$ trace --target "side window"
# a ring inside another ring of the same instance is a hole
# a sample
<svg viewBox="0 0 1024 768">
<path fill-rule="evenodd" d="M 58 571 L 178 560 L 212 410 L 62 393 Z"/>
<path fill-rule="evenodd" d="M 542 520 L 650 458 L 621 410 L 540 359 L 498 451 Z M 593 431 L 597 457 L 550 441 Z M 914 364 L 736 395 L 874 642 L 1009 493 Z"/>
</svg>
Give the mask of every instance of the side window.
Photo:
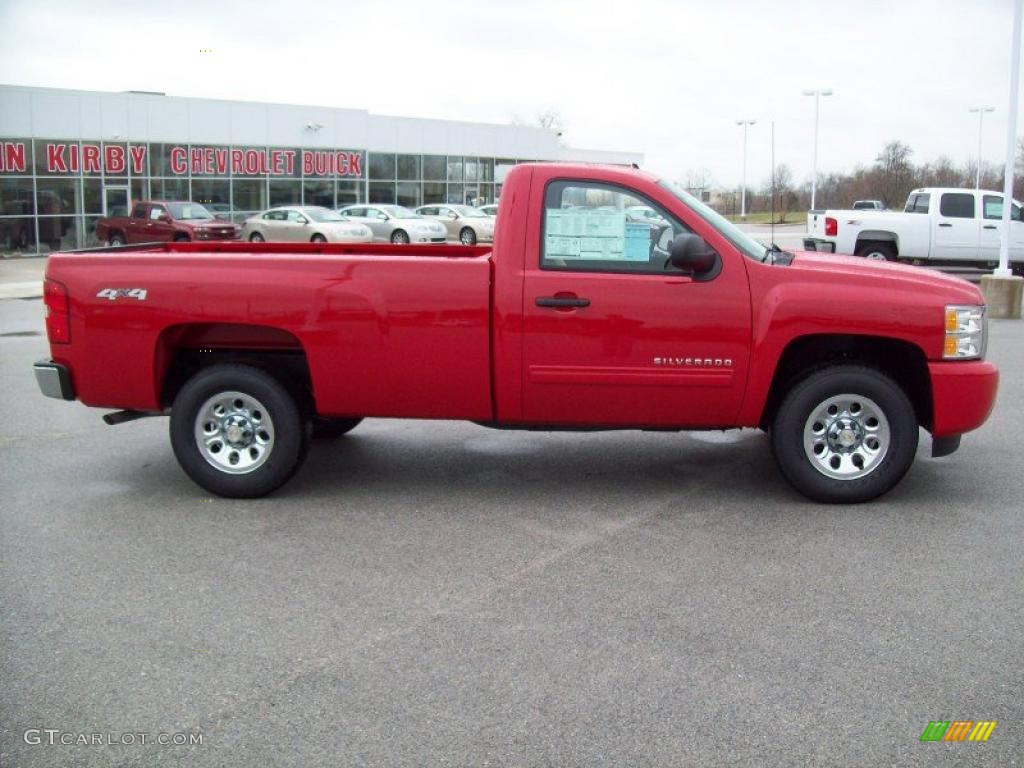
<svg viewBox="0 0 1024 768">
<path fill-rule="evenodd" d="M 163 206 L 152 206 L 149 216 L 150 219 L 153 220 L 159 219 L 162 213 L 163 214 L 167 212 Z"/>
<path fill-rule="evenodd" d="M 1003 196 L 985 195 L 983 198 L 983 218 L 990 220 L 1001 220 L 1003 213 Z M 1018 204 L 1013 203 L 1011 213 L 1011 220 L 1016 221 L 1021 221 L 1022 210 Z"/>
<path fill-rule="evenodd" d="M 434 216 L 438 215 L 438 208 L 434 207 L 427 207 L 420 209 L 420 214 L 428 216 Z"/>
<path fill-rule="evenodd" d="M 945 193 L 941 195 L 940 204 L 940 215 L 952 218 L 975 218 L 975 199 L 973 194 L 967 193 Z"/>
<path fill-rule="evenodd" d="M 663 273 L 672 266 L 667 266 L 670 244 L 676 236 L 690 230 L 660 206 L 629 189 L 610 184 L 579 181 L 555 181 L 548 184 L 545 194 L 541 268 L 559 270 L 644 273 Z M 628 209 L 637 206 L 648 206 L 657 217 L 639 222 L 628 215 Z"/>
<path fill-rule="evenodd" d="M 289 210 L 285 213 L 285 217 L 288 222 L 295 223 L 299 223 L 303 217 L 301 215 L 298 211 Z"/>
<path fill-rule="evenodd" d="M 929 211 L 930 194 L 926 193 L 917 195 L 913 212 L 927 214 Z"/>
<path fill-rule="evenodd" d="M 134 207 L 132 217 L 136 219 L 143 219 L 147 218 L 146 209 L 145 204 L 136 204 Z"/>
</svg>

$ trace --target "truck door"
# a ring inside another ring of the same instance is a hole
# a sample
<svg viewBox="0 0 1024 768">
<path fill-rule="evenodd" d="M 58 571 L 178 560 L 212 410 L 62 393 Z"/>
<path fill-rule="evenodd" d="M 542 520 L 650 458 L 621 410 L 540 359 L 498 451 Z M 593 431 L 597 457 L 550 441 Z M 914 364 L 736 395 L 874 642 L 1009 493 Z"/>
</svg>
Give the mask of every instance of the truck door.
<svg viewBox="0 0 1024 768">
<path fill-rule="evenodd" d="M 734 422 L 744 390 L 750 334 L 750 300 L 746 273 L 734 252 L 716 277 L 701 283 L 666 265 L 668 245 L 676 234 L 691 231 L 677 216 L 633 189 L 611 183 L 551 179 L 545 189 L 541 218 L 539 258 L 528 248 L 523 297 L 523 416 L 527 423 L 660 426 L 725 426 Z M 625 210 L 631 205 L 649 205 L 668 226 L 629 221 Z"/>
<path fill-rule="evenodd" d="M 976 196 L 974 192 L 945 192 L 940 195 L 938 210 L 933 217 L 932 259 L 941 260 L 962 260 L 969 261 L 978 260 L 979 240 L 980 227 L 975 208 Z"/>
<path fill-rule="evenodd" d="M 150 208 L 146 230 L 139 242 L 167 242 L 172 240 L 174 236 L 174 227 L 168 210 L 164 205 L 154 204 Z"/>
<path fill-rule="evenodd" d="M 984 194 L 982 200 L 982 215 L 979 253 L 984 261 L 998 261 L 1001 241 L 1003 195 Z M 1024 260 L 1024 221 L 1022 221 L 1022 210 L 1020 205 L 1013 203 L 1010 226 L 1011 237 L 1010 244 L 1010 260 Z"/>
<path fill-rule="evenodd" d="M 125 237 L 126 243 L 138 243 L 146 241 L 145 235 L 149 219 L 149 206 L 144 203 L 135 203 L 131 213 L 131 217 L 126 220 L 125 227 Z"/>
</svg>

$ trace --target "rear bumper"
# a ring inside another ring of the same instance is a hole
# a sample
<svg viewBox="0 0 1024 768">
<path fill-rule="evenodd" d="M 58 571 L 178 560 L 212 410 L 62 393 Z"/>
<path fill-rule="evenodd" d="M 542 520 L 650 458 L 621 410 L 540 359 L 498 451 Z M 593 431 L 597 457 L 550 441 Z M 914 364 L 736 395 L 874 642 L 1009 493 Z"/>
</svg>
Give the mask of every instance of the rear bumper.
<svg viewBox="0 0 1024 768">
<path fill-rule="evenodd" d="M 929 362 L 928 367 L 932 386 L 933 414 L 932 438 L 952 437 L 978 428 L 985 422 L 994 407 L 998 386 L 999 373 L 995 365 L 986 361 L 952 361 L 948 362 Z"/>
<path fill-rule="evenodd" d="M 830 241 L 817 238 L 804 238 L 803 243 L 805 252 L 806 251 L 829 253 L 835 253 L 835 243 Z"/>
<path fill-rule="evenodd" d="M 42 360 L 35 363 L 33 367 L 37 383 L 41 391 L 45 396 L 69 401 L 76 399 L 69 370 L 65 366 L 50 360 Z"/>
</svg>

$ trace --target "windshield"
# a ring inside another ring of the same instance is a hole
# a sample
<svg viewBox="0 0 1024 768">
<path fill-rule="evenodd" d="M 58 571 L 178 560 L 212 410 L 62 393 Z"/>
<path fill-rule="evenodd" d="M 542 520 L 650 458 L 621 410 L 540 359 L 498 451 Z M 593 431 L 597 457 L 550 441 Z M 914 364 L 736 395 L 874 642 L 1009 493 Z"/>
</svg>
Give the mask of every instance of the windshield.
<svg viewBox="0 0 1024 768">
<path fill-rule="evenodd" d="M 465 205 L 451 205 L 450 207 L 457 211 L 461 215 L 465 217 L 485 217 L 488 215 L 480 209 L 473 206 Z"/>
<path fill-rule="evenodd" d="M 213 219 L 214 217 L 204 206 L 196 203 L 168 203 L 166 204 L 172 218 L 179 221 L 190 220 L 200 220 Z"/>
<path fill-rule="evenodd" d="M 314 221 L 319 222 L 340 222 L 347 220 L 337 213 L 321 207 L 302 208 L 304 214 Z"/>
<path fill-rule="evenodd" d="M 379 207 L 392 217 L 403 219 L 414 219 L 423 218 L 420 214 L 416 213 L 405 207 L 396 205 L 385 205 Z"/>
<path fill-rule="evenodd" d="M 659 180 L 659 185 L 670 192 L 718 231 L 731 243 L 749 257 L 758 261 L 764 261 L 767 254 L 767 248 L 748 235 L 704 203 L 673 183 L 665 180 Z"/>
</svg>

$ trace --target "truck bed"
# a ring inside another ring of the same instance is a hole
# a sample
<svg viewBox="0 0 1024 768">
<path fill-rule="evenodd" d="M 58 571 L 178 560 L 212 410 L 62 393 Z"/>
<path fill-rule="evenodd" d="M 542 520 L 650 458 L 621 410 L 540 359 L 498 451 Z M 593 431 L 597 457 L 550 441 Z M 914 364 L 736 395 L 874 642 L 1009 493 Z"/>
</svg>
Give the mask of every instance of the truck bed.
<svg viewBox="0 0 1024 768">
<path fill-rule="evenodd" d="M 492 418 L 490 375 L 490 248 L 457 245 L 311 244 L 218 242 L 164 244 L 51 255 L 47 274 L 67 286 L 71 310 L 71 344 L 58 349 L 54 359 L 68 363 L 76 375 L 76 392 L 86 405 L 155 410 L 164 407 L 159 386 L 184 354 L 208 354 L 238 348 L 304 354 L 313 382 L 330 382 L 314 395 L 318 412 L 329 415 L 424 416 L 486 420 Z M 132 289 L 144 289 L 143 299 L 124 294 Z M 112 299 L 107 289 L 128 289 Z"/>
</svg>

